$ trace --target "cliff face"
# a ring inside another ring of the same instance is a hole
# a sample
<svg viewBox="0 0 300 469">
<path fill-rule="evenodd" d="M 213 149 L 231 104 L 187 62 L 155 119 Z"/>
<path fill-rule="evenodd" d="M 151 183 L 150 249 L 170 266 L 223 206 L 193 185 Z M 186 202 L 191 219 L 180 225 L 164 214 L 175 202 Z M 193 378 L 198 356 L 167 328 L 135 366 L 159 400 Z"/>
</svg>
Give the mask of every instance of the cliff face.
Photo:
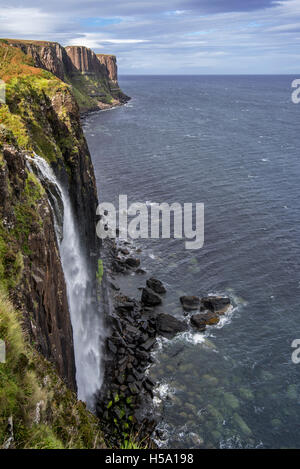
<svg viewBox="0 0 300 469">
<path fill-rule="evenodd" d="M 97 74 L 101 75 L 105 78 L 107 74 L 106 68 L 101 65 L 96 55 L 92 50 L 82 46 L 67 46 L 65 49 L 72 63 L 76 70 L 84 74 Z"/>
<path fill-rule="evenodd" d="M 0 169 L 0 232 L 1 254 L 0 265 L 2 285 L 10 292 L 16 306 L 23 311 L 26 328 L 30 333 L 33 340 L 38 344 L 38 348 L 45 357 L 56 364 L 60 376 L 64 377 L 71 389 L 76 389 L 72 330 L 68 307 L 66 289 L 53 223 L 52 214 L 46 194 L 39 182 L 26 168 L 26 156 L 14 144 L 4 143 L 7 138 L 2 128 L 2 147 L 0 151 L 1 164 Z"/>
<path fill-rule="evenodd" d="M 75 389 L 75 370 L 71 323 L 67 300 L 65 281 L 54 231 L 54 222 L 48 199 L 43 188 L 26 166 L 26 156 L 35 153 L 44 158 L 53 168 L 58 178 L 68 190 L 83 248 L 90 261 L 89 266 L 95 277 L 98 245 L 95 229 L 95 216 L 98 203 L 94 173 L 87 145 L 81 128 L 79 108 L 70 90 L 69 86 L 49 73 L 32 66 L 31 58 L 25 55 L 17 48 L 2 44 L 0 48 L 0 77 L 6 81 L 6 104 L 0 105 L 0 202 L 0 285 L 12 296 L 15 305 L 23 311 L 26 327 L 31 337 L 45 357 L 54 362 L 60 375 L 66 380 L 71 388 Z"/>
<path fill-rule="evenodd" d="M 103 64 L 106 69 L 107 70 L 109 79 L 112 84 L 118 86 L 118 74 L 116 57 L 113 55 L 101 54 L 97 54 L 97 57 L 100 63 Z"/>
<path fill-rule="evenodd" d="M 108 76 L 110 90 L 112 95 L 118 100 L 122 103 L 126 103 L 129 99 L 128 96 L 123 93 L 119 86 L 118 81 L 118 73 L 117 60 L 114 55 L 98 54 L 97 53 L 97 57 L 99 61 L 105 68 L 107 72 Z"/>
<path fill-rule="evenodd" d="M 0 336 L 7 344 L 7 363 L 1 371 L 0 390 L 0 447 L 24 447 L 25 442 L 36 447 L 101 447 L 103 442 L 95 421 L 81 404 L 76 403 L 75 396 L 67 388 L 76 391 L 73 334 L 67 295 L 66 280 L 71 278 L 63 270 L 57 235 L 57 221 L 53 212 L 53 201 L 47 184 L 33 172 L 31 162 L 39 156 L 50 165 L 60 186 L 67 194 L 80 242 L 80 254 L 85 257 L 88 269 L 87 287 L 92 293 L 83 316 L 89 318 L 88 313 L 108 309 L 110 305 L 100 253 L 100 244 L 96 234 L 96 210 L 98 203 L 94 172 L 88 148 L 80 123 L 80 111 L 122 103 L 128 99 L 117 86 L 116 63 L 113 58 L 101 62 L 91 50 L 84 48 L 64 48 L 56 43 L 26 41 L 0 40 L 0 78 L 6 82 L 6 103 L 0 103 Z M 7 433 L 8 418 L 20 434 Z M 102 331 L 96 328 L 96 351 Z M 56 372 L 52 371 L 49 361 L 55 366 Z M 98 298 L 97 294 L 101 295 L 101 306 Z M 96 375 L 96 384 L 101 383 Z M 59 381 L 57 373 L 64 382 Z"/>
<path fill-rule="evenodd" d="M 90 96 L 97 95 L 100 100 L 102 95 L 108 92 L 113 99 L 111 104 L 118 105 L 126 102 L 130 99 L 121 90 L 118 85 L 116 57 L 111 55 L 96 54 L 90 49 L 80 46 L 71 46 L 66 47 L 66 51 L 74 67 L 80 72 L 85 75 L 90 76 L 94 83 L 98 84 L 98 89 L 91 90 Z"/>
<path fill-rule="evenodd" d="M 69 46 L 64 49 L 59 43 L 38 41 L 24 41 L 8 39 L 5 42 L 9 45 L 18 48 L 30 57 L 34 65 L 50 72 L 57 77 L 72 86 L 72 90 L 81 111 L 85 111 L 100 108 L 106 108 L 124 103 L 130 99 L 120 90 L 117 81 L 117 75 L 116 58 L 113 56 L 96 55 L 91 49 L 81 46 Z"/>
<path fill-rule="evenodd" d="M 20 48 L 22 52 L 32 57 L 35 66 L 47 70 L 60 79 L 65 80 L 65 74 L 72 72 L 72 65 L 63 47 L 59 44 L 54 42 L 32 41 L 21 41 L 8 39 L 7 43 L 12 46 Z"/>
</svg>

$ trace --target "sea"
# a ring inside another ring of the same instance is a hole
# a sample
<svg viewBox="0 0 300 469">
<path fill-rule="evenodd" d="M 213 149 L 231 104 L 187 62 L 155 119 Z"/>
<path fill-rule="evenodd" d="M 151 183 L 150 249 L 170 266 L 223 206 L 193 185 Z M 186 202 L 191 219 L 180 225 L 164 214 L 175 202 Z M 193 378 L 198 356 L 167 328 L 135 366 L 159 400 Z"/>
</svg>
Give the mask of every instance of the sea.
<svg viewBox="0 0 300 469">
<path fill-rule="evenodd" d="M 154 406 L 160 420 L 153 438 L 160 448 L 300 448 L 300 365 L 292 358 L 294 341 L 300 337 L 300 105 L 293 104 L 291 83 L 297 76 L 120 76 L 121 89 L 133 99 L 126 105 L 102 112 L 91 113 L 85 120 L 84 129 L 93 160 L 100 200 L 118 205 L 119 194 L 128 195 L 128 203 L 143 202 L 149 207 L 154 203 L 204 203 L 204 244 L 201 249 L 187 250 L 183 239 L 137 239 L 133 244 L 141 250 L 142 267 L 147 271 L 144 276 L 133 274 L 118 278 L 123 291 L 128 295 L 138 297 L 147 277 L 154 276 L 164 282 L 168 291 L 159 310 L 189 322 L 189 317 L 184 314 L 179 299 L 183 295 L 222 295 L 231 297 L 232 306 L 217 326 L 210 326 L 204 334 L 192 328 L 170 340 L 159 338 L 148 374 L 156 382 Z"/>
</svg>

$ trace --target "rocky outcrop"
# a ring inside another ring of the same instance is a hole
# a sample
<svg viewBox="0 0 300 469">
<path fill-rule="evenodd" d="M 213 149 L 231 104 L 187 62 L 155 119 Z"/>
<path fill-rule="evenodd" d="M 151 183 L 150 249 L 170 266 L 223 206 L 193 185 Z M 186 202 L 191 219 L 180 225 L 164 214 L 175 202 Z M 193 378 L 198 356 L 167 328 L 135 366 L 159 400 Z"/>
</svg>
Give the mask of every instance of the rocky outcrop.
<svg viewBox="0 0 300 469">
<path fill-rule="evenodd" d="M 100 63 L 104 66 L 107 73 L 111 92 L 114 97 L 122 103 L 126 103 L 129 99 L 128 96 L 124 94 L 120 88 L 118 81 L 118 72 L 117 61 L 116 56 L 112 55 L 104 54 L 97 54 L 97 57 Z"/>
<path fill-rule="evenodd" d="M 158 333 L 164 336 L 169 339 L 173 337 L 178 333 L 186 331 L 188 327 L 186 323 L 177 319 L 173 316 L 169 315 L 170 314 L 161 313 L 157 318 L 157 329 Z"/>
<path fill-rule="evenodd" d="M 182 305 L 184 310 L 187 312 L 191 311 L 196 310 L 200 307 L 200 301 L 199 297 L 191 296 L 185 296 L 180 298 L 180 301 Z"/>
<path fill-rule="evenodd" d="M 7 41 L 9 45 L 20 48 L 22 52 L 28 55 L 33 59 L 35 66 L 48 71 L 60 79 L 64 81 L 67 74 L 72 73 L 73 69 L 72 63 L 69 58 L 64 48 L 59 43 L 42 41 L 27 41 L 25 40 L 21 41 L 8 39 Z"/>
<path fill-rule="evenodd" d="M 166 293 L 166 289 L 161 281 L 152 277 L 149 279 L 148 279 L 146 283 L 148 288 L 152 289 L 155 293 L 159 294 L 163 294 Z"/>
<path fill-rule="evenodd" d="M 160 305 L 162 302 L 162 298 L 149 288 L 143 288 L 142 293 L 141 301 L 145 306 L 149 306 L 151 307 Z"/>
<path fill-rule="evenodd" d="M 200 313 L 196 314 L 191 317 L 191 324 L 195 327 L 201 331 L 204 331 L 208 325 L 215 325 L 219 323 L 220 319 L 220 318 L 217 313 L 208 312 L 206 313 Z"/>
<path fill-rule="evenodd" d="M 65 49 L 74 67 L 77 71 L 94 79 L 99 86 L 97 90 L 91 88 L 91 96 L 97 94 L 98 98 L 104 97 L 107 92 L 117 101 L 113 104 L 121 104 L 126 102 L 130 99 L 121 90 L 118 84 L 118 80 L 116 58 L 115 56 L 99 54 L 96 55 L 91 49 L 81 46 L 67 46 Z"/>
<path fill-rule="evenodd" d="M 90 49 L 83 46 L 68 46 L 65 48 L 55 42 L 15 40 L 8 39 L 4 41 L 9 45 L 18 48 L 32 59 L 35 66 L 41 68 L 50 72 L 61 80 L 71 85 L 75 97 L 82 112 L 99 108 L 104 108 L 122 104 L 131 99 L 120 90 L 117 79 L 117 73 L 116 58 L 108 55 L 106 60 L 98 59 L 97 55 Z"/>
<path fill-rule="evenodd" d="M 80 72 L 84 74 L 92 74 L 99 75 L 108 76 L 108 72 L 105 67 L 99 61 L 95 53 L 90 49 L 83 46 L 66 46 L 65 50 L 75 69 Z"/>
<path fill-rule="evenodd" d="M 206 297 L 201 299 L 201 304 L 202 308 L 216 313 L 223 314 L 228 310 L 231 304 L 230 298 L 226 297 L 217 297 L 209 296 L 211 297 Z"/>
<path fill-rule="evenodd" d="M 107 71 L 109 80 L 114 86 L 119 87 L 118 82 L 118 72 L 116 56 L 112 55 L 102 54 L 97 54 L 97 57 L 100 63 L 104 66 Z"/>
</svg>

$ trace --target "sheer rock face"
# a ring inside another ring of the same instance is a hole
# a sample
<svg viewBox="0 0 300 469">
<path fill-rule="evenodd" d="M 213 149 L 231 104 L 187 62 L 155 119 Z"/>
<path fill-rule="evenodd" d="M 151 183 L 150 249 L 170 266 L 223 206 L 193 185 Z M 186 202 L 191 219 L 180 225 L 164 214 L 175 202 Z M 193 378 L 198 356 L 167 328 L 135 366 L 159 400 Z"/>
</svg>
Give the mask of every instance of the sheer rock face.
<svg viewBox="0 0 300 469">
<path fill-rule="evenodd" d="M 103 67 L 97 58 L 96 54 L 90 49 L 83 46 L 69 46 L 65 48 L 66 52 L 76 70 L 80 71 L 82 73 L 87 74 L 92 73 L 102 75 L 105 77 L 107 76 L 107 71 L 105 67 Z"/>
<path fill-rule="evenodd" d="M 126 102 L 130 99 L 121 90 L 118 83 L 118 77 L 116 57 L 112 55 L 96 54 L 90 49 L 82 46 L 69 46 L 65 49 L 75 69 L 86 75 L 92 75 L 97 82 L 101 83 L 102 88 L 108 89 L 111 96 L 116 100 L 115 104 L 121 104 Z"/>
<path fill-rule="evenodd" d="M 52 211 L 45 193 L 42 190 L 35 200 L 28 190 L 36 191 L 40 190 L 34 181 L 28 179 L 25 154 L 12 145 L 4 145 L 2 151 L 2 163 L 0 169 L 0 217 L 4 238 L 6 242 L 3 265 L 5 269 L 4 274 L 9 278 L 14 265 L 16 270 L 11 281 L 17 283 L 10 287 L 9 291 L 14 303 L 23 313 L 25 327 L 40 352 L 49 360 L 55 364 L 60 376 L 64 378 L 70 388 L 76 391 L 75 376 L 75 364 L 73 346 L 72 329 L 68 306 L 66 287 L 54 228 Z M 15 259 L 21 259 L 17 265 Z"/>
<path fill-rule="evenodd" d="M 118 86 L 118 76 L 117 61 L 115 55 L 97 54 L 97 57 L 100 63 L 104 65 L 107 71 L 109 79 L 114 85 Z"/>
<path fill-rule="evenodd" d="M 31 56 L 34 62 L 35 66 L 46 70 L 52 73 L 61 80 L 65 81 L 65 75 L 75 70 L 64 48 L 60 44 L 53 42 L 31 41 L 25 41 L 9 40 L 9 44 L 22 50 L 26 54 Z"/>
<path fill-rule="evenodd" d="M 110 88 L 111 94 L 118 100 L 122 103 L 126 103 L 130 98 L 122 92 L 119 86 L 118 79 L 118 72 L 117 61 L 116 56 L 112 55 L 102 54 L 97 54 L 97 57 L 100 63 L 105 67 L 108 77 Z"/>
</svg>

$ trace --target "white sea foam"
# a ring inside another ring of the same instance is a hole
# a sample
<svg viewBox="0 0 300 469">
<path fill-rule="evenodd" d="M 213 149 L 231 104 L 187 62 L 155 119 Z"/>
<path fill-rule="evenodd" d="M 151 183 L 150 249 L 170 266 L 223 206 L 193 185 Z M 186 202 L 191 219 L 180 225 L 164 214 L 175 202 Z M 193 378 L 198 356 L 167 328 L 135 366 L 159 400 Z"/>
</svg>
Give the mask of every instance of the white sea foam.
<svg viewBox="0 0 300 469">
<path fill-rule="evenodd" d="M 159 406 L 163 401 L 169 397 L 173 396 L 176 392 L 176 389 L 166 382 L 161 382 L 154 390 L 154 397 L 153 402 L 155 406 Z"/>
</svg>

